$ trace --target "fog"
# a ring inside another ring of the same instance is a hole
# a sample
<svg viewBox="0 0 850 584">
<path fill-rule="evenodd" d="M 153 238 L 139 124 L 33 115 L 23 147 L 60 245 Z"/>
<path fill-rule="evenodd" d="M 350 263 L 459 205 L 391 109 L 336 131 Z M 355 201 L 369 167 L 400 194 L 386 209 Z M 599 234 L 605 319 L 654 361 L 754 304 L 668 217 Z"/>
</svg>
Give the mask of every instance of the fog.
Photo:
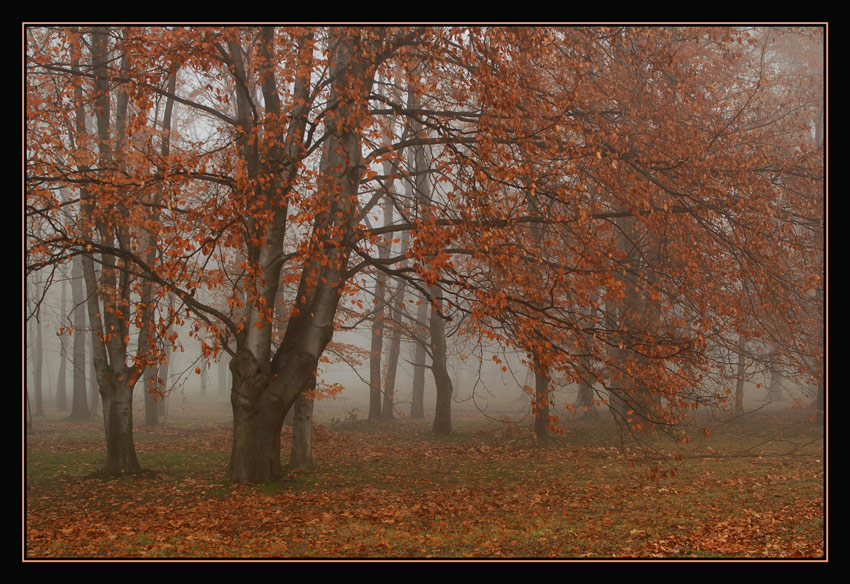
<svg viewBox="0 0 850 584">
<path fill-rule="evenodd" d="M 449 368 L 454 388 L 452 411 L 459 415 L 499 418 L 506 415 L 521 422 L 532 422 L 531 394 L 523 386 L 533 386 L 533 375 L 521 355 L 505 351 L 495 344 L 481 344 L 449 338 Z M 231 378 L 227 367 L 230 357 L 225 353 L 221 359 L 204 361 L 201 356 L 200 345 L 182 331 L 177 351 L 169 353 L 169 372 L 166 381 L 166 413 L 162 423 L 169 424 L 168 415 L 183 420 L 189 418 L 195 423 L 230 423 L 232 416 L 230 405 Z M 68 404 L 72 385 L 71 341 L 68 334 L 69 320 L 60 318 L 60 286 L 56 285 L 46 292 L 39 315 L 42 341 L 42 364 L 43 404 L 48 417 L 64 417 L 68 412 L 56 410 L 57 377 L 61 360 L 66 361 L 66 387 Z M 345 388 L 341 393 L 315 401 L 314 416 L 317 423 L 327 424 L 335 420 L 367 419 L 369 407 L 369 361 L 358 364 L 338 361 L 322 364 L 319 369 L 320 384 L 339 384 Z M 744 411 L 749 414 L 795 410 L 802 412 L 815 397 L 816 387 L 782 377 L 771 389 L 772 376 L 762 366 L 750 363 L 744 385 Z M 394 411 L 396 417 L 404 419 L 410 416 L 413 343 L 406 339 L 402 343 L 395 388 Z M 578 384 L 571 383 L 552 386 L 553 414 L 564 424 L 581 414 L 568 408 L 578 401 Z M 25 335 L 25 387 L 30 409 L 33 403 L 35 355 L 33 330 L 31 326 Z M 333 341 L 363 347 L 368 346 L 369 331 L 337 331 Z M 434 379 L 428 370 L 425 377 L 425 418 L 433 417 L 435 394 Z M 134 420 L 144 420 L 143 383 L 138 382 L 134 394 Z M 607 399 L 607 392 L 597 385 L 596 394 L 599 401 Z M 86 370 L 90 393 L 93 383 Z M 603 406 L 599 411 L 604 417 L 608 410 Z"/>
</svg>

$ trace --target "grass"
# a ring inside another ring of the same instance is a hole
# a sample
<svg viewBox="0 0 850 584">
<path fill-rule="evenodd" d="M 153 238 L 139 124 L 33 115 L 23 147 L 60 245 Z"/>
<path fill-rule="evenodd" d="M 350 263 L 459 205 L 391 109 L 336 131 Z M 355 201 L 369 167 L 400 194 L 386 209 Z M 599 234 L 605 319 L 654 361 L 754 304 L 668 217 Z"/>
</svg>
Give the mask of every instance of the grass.
<svg viewBox="0 0 850 584">
<path fill-rule="evenodd" d="M 381 423 L 335 421 L 314 429 L 314 468 L 290 470 L 282 481 L 247 487 L 230 485 L 224 478 L 229 456 L 229 428 L 223 424 L 136 430 L 137 448 L 145 473 L 109 480 L 94 473 L 104 460 L 104 448 L 94 422 L 88 426 L 40 420 L 26 437 L 25 550 L 27 558 L 81 557 L 398 558 L 823 558 L 825 551 L 823 431 L 804 419 L 792 417 L 755 417 L 747 424 L 712 424 L 707 438 L 699 421 L 692 430 L 697 438 L 682 446 L 653 433 L 624 448 L 611 421 L 572 422 L 543 446 L 525 429 L 507 432 L 507 425 L 458 416 L 451 436 L 434 436 L 426 422 L 409 420 Z M 281 443 L 288 445 L 288 428 Z"/>
</svg>

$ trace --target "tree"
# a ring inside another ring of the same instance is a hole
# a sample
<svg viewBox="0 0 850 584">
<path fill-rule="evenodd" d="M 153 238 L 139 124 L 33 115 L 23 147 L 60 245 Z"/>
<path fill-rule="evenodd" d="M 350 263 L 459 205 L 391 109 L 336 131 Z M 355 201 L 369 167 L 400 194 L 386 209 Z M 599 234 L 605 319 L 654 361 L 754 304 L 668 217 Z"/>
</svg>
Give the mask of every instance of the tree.
<svg viewBox="0 0 850 584">
<path fill-rule="evenodd" d="M 619 400 L 623 424 L 672 426 L 699 401 L 715 398 L 703 380 L 719 373 L 711 358 L 717 340 L 762 310 L 797 331 L 803 314 L 781 315 L 798 296 L 817 298 L 818 190 L 822 184 L 822 156 L 800 142 L 818 91 L 785 92 L 763 67 L 768 45 L 756 30 L 683 27 L 631 28 L 391 27 L 375 28 L 197 27 L 172 29 L 133 27 L 120 31 L 43 29 L 32 32 L 30 93 L 54 86 L 62 99 L 33 98 L 28 105 L 27 210 L 48 220 L 49 230 L 29 233 L 33 272 L 81 254 L 89 289 L 102 297 L 89 296 L 91 328 L 108 341 L 95 352 L 101 394 L 111 396 L 156 358 L 142 342 L 131 360 L 126 349 L 128 335 L 155 321 L 155 337 L 177 342 L 170 325 L 185 325 L 200 339 L 205 360 L 230 355 L 234 436 L 229 475 L 236 482 L 259 482 L 280 477 L 280 430 L 284 416 L 315 381 L 318 363 L 332 339 L 338 313 L 362 302 L 358 294 L 378 274 L 405 283 L 425 299 L 432 368 L 438 390 L 434 432 L 450 432 L 451 380 L 446 367 L 446 323 L 462 320 L 465 335 L 519 352 L 535 370 L 541 436 L 548 426 L 553 384 L 583 379 L 601 389 L 599 399 Z M 179 104 L 167 154 L 153 146 L 164 133 L 150 113 L 158 96 Z M 55 221 L 62 207 L 52 190 L 59 184 L 79 190 L 79 211 L 72 221 Z M 797 348 L 796 362 L 817 364 L 817 343 L 808 338 Z M 91 37 L 92 68 L 75 67 L 72 52 Z M 399 254 L 385 242 L 400 234 L 410 242 Z M 170 294 L 177 304 L 169 309 L 160 301 Z M 400 133 L 381 124 L 392 116 Z M 295 291 L 279 303 L 280 287 Z"/>
</svg>

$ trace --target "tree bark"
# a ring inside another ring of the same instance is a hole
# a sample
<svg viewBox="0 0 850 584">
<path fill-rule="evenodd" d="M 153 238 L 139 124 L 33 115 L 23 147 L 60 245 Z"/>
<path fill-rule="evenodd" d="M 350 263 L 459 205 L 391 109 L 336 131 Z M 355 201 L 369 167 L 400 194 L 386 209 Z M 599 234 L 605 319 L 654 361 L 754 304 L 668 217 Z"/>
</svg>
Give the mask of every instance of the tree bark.
<svg viewBox="0 0 850 584">
<path fill-rule="evenodd" d="M 99 393 L 93 358 L 88 361 L 87 374 L 88 402 L 89 409 L 91 416 L 97 416 L 99 412 Z M 89 348 L 93 351 L 93 347 L 89 343 Z"/>
<path fill-rule="evenodd" d="M 58 411 L 65 411 L 68 409 L 67 404 L 67 387 L 66 383 L 67 371 L 67 357 L 65 349 L 64 335 L 59 335 L 60 347 L 59 360 L 56 389 L 56 399 L 55 403 Z M 64 278 L 61 285 L 61 305 L 60 312 L 61 318 L 65 319 L 67 305 L 66 300 L 67 290 Z"/>
<path fill-rule="evenodd" d="M 599 413 L 595 403 L 593 387 L 593 383 L 590 377 L 591 373 L 586 364 L 586 359 L 580 357 L 581 365 L 581 377 L 579 381 L 579 387 L 577 405 L 583 411 L 581 415 L 582 419 L 593 420 L 598 419 Z"/>
<path fill-rule="evenodd" d="M 549 400 L 548 373 L 546 369 L 541 366 L 537 360 L 535 362 L 535 403 L 532 411 L 535 415 L 534 426 L 534 431 L 538 440 L 545 441 L 548 437 Z"/>
<path fill-rule="evenodd" d="M 169 365 L 168 352 L 166 348 L 166 358 L 159 366 L 157 374 L 158 382 L 158 387 L 161 393 L 155 400 L 155 406 L 157 421 L 160 425 L 167 416 L 167 407 L 170 390 L 168 386 Z"/>
<path fill-rule="evenodd" d="M 744 376 L 746 367 L 745 356 L 745 340 L 743 335 L 739 335 L 736 347 L 737 359 L 736 385 L 734 415 L 737 417 L 743 415 L 744 411 L 743 405 L 744 391 Z"/>
<path fill-rule="evenodd" d="M 100 383 L 103 407 L 107 449 L 106 471 L 111 474 L 135 473 L 141 470 L 136 455 L 133 438 L 132 402 L 133 392 L 133 385 L 129 380 L 129 370 L 123 375 L 106 375 L 107 379 Z"/>
<path fill-rule="evenodd" d="M 382 406 L 382 419 L 391 420 L 394 416 L 395 383 L 399 359 L 402 333 L 401 328 L 401 323 L 403 308 L 403 301 L 405 288 L 404 283 L 400 281 L 396 290 L 391 308 L 391 319 L 392 323 L 390 343 L 387 359 L 387 368 L 383 394 L 384 398 Z"/>
<path fill-rule="evenodd" d="M 368 420 L 381 420 L 381 408 L 382 400 L 381 389 L 382 373 L 381 366 L 383 347 L 383 340 L 386 275 L 382 272 L 378 272 L 375 279 L 374 297 L 375 301 L 375 310 L 371 326 L 370 349 L 370 395 Z M 385 251 L 380 251 L 379 255 L 386 256 Z"/>
<path fill-rule="evenodd" d="M 142 387 L 144 398 L 145 427 L 155 427 L 160 425 L 159 417 L 157 409 L 157 405 L 158 397 L 155 391 L 159 389 L 158 374 L 158 368 L 151 366 L 146 368 L 142 382 Z"/>
<path fill-rule="evenodd" d="M 90 413 L 87 400 L 86 371 L 86 345 L 84 332 L 85 322 L 85 312 L 83 288 L 83 270 L 80 258 L 75 257 L 72 264 L 72 276 L 71 283 L 73 310 L 73 370 L 72 403 L 70 418 L 74 420 L 84 420 L 90 417 Z"/>
<path fill-rule="evenodd" d="M 312 446 L 312 429 L 314 400 L 305 393 L 300 393 L 293 407 L 293 424 L 292 441 L 290 457 L 290 467 L 313 467 Z M 308 391 L 315 389 L 315 381 L 312 386 Z"/>
<path fill-rule="evenodd" d="M 426 348 L 425 348 L 427 329 L 422 325 L 428 318 L 429 303 L 423 299 L 417 310 L 416 321 L 413 326 L 419 333 L 414 335 L 413 340 L 413 370 L 412 389 L 411 418 L 416 419 L 424 419 L 424 392 L 426 368 Z"/>
<path fill-rule="evenodd" d="M 431 288 L 431 295 L 434 300 L 434 305 L 431 310 L 430 325 L 432 356 L 432 367 L 436 388 L 436 401 L 435 416 L 432 431 L 437 434 L 451 434 L 451 406 L 453 390 L 452 381 L 447 369 L 445 325 L 441 312 L 442 300 L 442 289 L 436 285 Z"/>
<path fill-rule="evenodd" d="M 44 417 L 43 402 L 42 370 L 43 366 L 43 348 L 42 341 L 41 326 L 36 317 L 31 320 L 31 325 L 34 331 L 33 364 L 33 385 L 35 397 L 35 411 L 34 415 L 37 417 Z"/>
</svg>

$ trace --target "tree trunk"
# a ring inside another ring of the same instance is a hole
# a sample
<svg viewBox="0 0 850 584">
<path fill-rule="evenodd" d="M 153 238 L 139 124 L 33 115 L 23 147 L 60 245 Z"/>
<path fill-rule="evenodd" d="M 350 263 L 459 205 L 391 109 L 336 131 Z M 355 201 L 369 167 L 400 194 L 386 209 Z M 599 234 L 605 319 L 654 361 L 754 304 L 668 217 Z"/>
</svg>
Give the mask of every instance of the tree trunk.
<svg viewBox="0 0 850 584">
<path fill-rule="evenodd" d="M 534 426 L 534 431 L 539 441 L 545 441 L 548 437 L 549 400 L 548 375 L 546 369 L 535 359 L 535 402 L 532 411 L 535 415 Z"/>
<path fill-rule="evenodd" d="M 290 457 L 290 467 L 313 467 L 312 448 L 312 424 L 314 400 L 304 393 L 300 393 L 293 407 L 293 424 L 292 441 Z M 310 391 L 316 387 L 314 382 L 312 387 L 306 391 Z"/>
<path fill-rule="evenodd" d="M 739 335 L 736 348 L 737 358 L 736 386 L 735 395 L 735 400 L 734 415 L 737 417 L 743 415 L 744 377 L 746 367 L 745 358 L 745 341 L 743 335 Z"/>
<path fill-rule="evenodd" d="M 218 396 L 225 396 L 230 385 L 229 370 L 227 363 L 228 356 L 223 353 L 218 363 Z"/>
<path fill-rule="evenodd" d="M 56 389 L 56 399 L 55 403 L 58 411 L 65 411 L 68 409 L 67 402 L 67 390 L 66 381 L 67 357 L 65 349 L 64 335 L 59 335 L 60 347 L 59 360 Z M 66 298 L 67 292 L 65 279 L 63 279 L 61 287 L 61 302 L 60 315 L 63 320 L 66 316 Z"/>
<path fill-rule="evenodd" d="M 207 365 L 204 359 L 202 358 L 200 368 L 201 366 L 200 381 L 200 397 L 205 398 L 207 397 L 207 384 L 208 378 Z"/>
<path fill-rule="evenodd" d="M 308 354 L 292 352 L 273 380 L 267 369 L 263 369 L 248 349 L 241 349 L 233 358 L 230 365 L 233 381 L 231 400 L 233 411 L 233 441 L 229 474 L 231 481 L 239 483 L 261 483 L 280 479 L 282 475 L 280 437 L 284 417 L 300 393 L 315 382 L 316 360 Z"/>
<path fill-rule="evenodd" d="M 142 387 L 144 394 L 145 427 L 155 427 L 160 425 L 159 417 L 157 409 L 157 402 L 159 398 L 155 390 L 159 390 L 158 371 L 158 367 L 146 367 L 143 378 Z"/>
<path fill-rule="evenodd" d="M 33 318 L 31 321 L 34 329 L 34 334 L 33 367 L 35 402 L 36 406 L 34 415 L 40 417 L 44 417 L 43 402 L 43 387 L 42 383 L 43 351 L 41 326 L 37 319 Z"/>
<path fill-rule="evenodd" d="M 432 350 L 432 367 L 436 388 L 436 401 L 435 416 L 432 431 L 437 434 L 451 434 L 451 407 L 453 388 L 451 378 L 447 370 L 446 344 L 445 333 L 445 323 L 440 312 L 442 304 L 442 290 L 436 285 L 431 288 L 431 294 L 434 299 L 435 306 L 432 306 L 430 321 L 431 344 Z"/>
<path fill-rule="evenodd" d="M 424 394 L 426 367 L 426 351 L 425 344 L 426 342 L 427 328 L 422 326 L 428 317 L 429 303 L 423 299 L 417 310 L 416 321 L 413 325 L 414 330 L 418 331 L 418 334 L 414 335 L 413 356 L 413 372 L 412 389 L 411 418 L 416 419 L 424 419 Z"/>
<path fill-rule="evenodd" d="M 159 365 L 157 376 L 161 395 L 157 396 L 155 404 L 157 422 L 161 424 L 167 415 L 167 407 L 169 391 L 168 383 L 169 367 L 169 362 L 167 358 Z M 167 355 L 167 348 L 166 350 L 166 357 Z"/>
<path fill-rule="evenodd" d="M 598 419 L 599 415 L 595 402 L 592 382 L 587 377 L 583 375 L 579 382 L 579 390 L 578 394 L 577 405 L 582 411 L 581 418 L 589 420 L 593 420 Z"/>
<path fill-rule="evenodd" d="M 142 386 L 144 393 L 145 425 L 151 427 L 160 426 L 158 402 L 161 398 L 160 391 L 159 366 L 156 361 L 157 355 L 155 338 L 157 333 L 153 321 L 155 300 L 152 281 L 143 282 L 140 294 L 143 307 L 141 310 L 143 326 L 139 334 L 139 354 L 149 360 L 144 372 Z M 169 76 L 166 89 L 169 95 L 165 103 L 162 122 L 162 136 L 160 146 L 160 155 L 163 160 L 168 159 L 170 152 L 170 135 L 174 102 L 172 95 L 176 87 L 176 72 Z M 140 236 L 148 250 L 146 260 L 149 265 L 155 264 L 157 253 L 157 235 L 150 231 L 141 231 Z M 157 192 L 154 198 L 150 222 L 155 225 L 161 220 L 158 208 L 162 193 Z M 169 295 L 169 309 L 171 306 L 174 298 Z"/>
<path fill-rule="evenodd" d="M 371 327 L 370 358 L 370 379 L 369 420 L 379 420 L 381 416 L 381 404 L 382 400 L 381 389 L 381 366 L 383 346 L 383 340 L 385 292 L 386 275 L 380 271 L 376 277 L 374 293 L 375 301 L 375 311 Z"/>
<path fill-rule="evenodd" d="M 133 386 L 125 375 L 112 375 L 109 381 L 101 384 L 101 395 L 104 415 L 103 419 L 106 436 L 107 452 L 106 471 L 111 474 L 118 475 L 125 473 L 138 473 L 141 469 L 136 456 L 133 438 L 132 409 Z"/>
<path fill-rule="evenodd" d="M 384 398 L 382 406 L 382 418 L 385 420 L 391 420 L 394 416 L 394 407 L 395 383 L 400 353 L 401 339 L 402 334 L 401 329 L 401 323 L 404 292 L 404 284 L 400 281 L 396 290 L 391 309 L 391 319 L 392 323 L 390 345 L 388 355 L 387 369 L 383 394 Z"/>
<path fill-rule="evenodd" d="M 87 399 L 86 372 L 86 345 L 84 332 L 85 320 L 85 312 L 82 275 L 83 277 L 81 259 L 77 257 L 73 259 L 71 287 L 72 293 L 74 330 L 73 335 L 73 375 L 71 419 L 76 420 L 88 419 L 90 415 Z"/>
<path fill-rule="evenodd" d="M 91 359 L 88 366 L 87 385 L 89 394 L 88 401 L 89 411 L 92 416 L 97 416 L 99 411 L 99 392 L 97 384 L 97 379 L 93 359 Z M 92 349 L 94 348 L 90 345 Z"/>
</svg>

